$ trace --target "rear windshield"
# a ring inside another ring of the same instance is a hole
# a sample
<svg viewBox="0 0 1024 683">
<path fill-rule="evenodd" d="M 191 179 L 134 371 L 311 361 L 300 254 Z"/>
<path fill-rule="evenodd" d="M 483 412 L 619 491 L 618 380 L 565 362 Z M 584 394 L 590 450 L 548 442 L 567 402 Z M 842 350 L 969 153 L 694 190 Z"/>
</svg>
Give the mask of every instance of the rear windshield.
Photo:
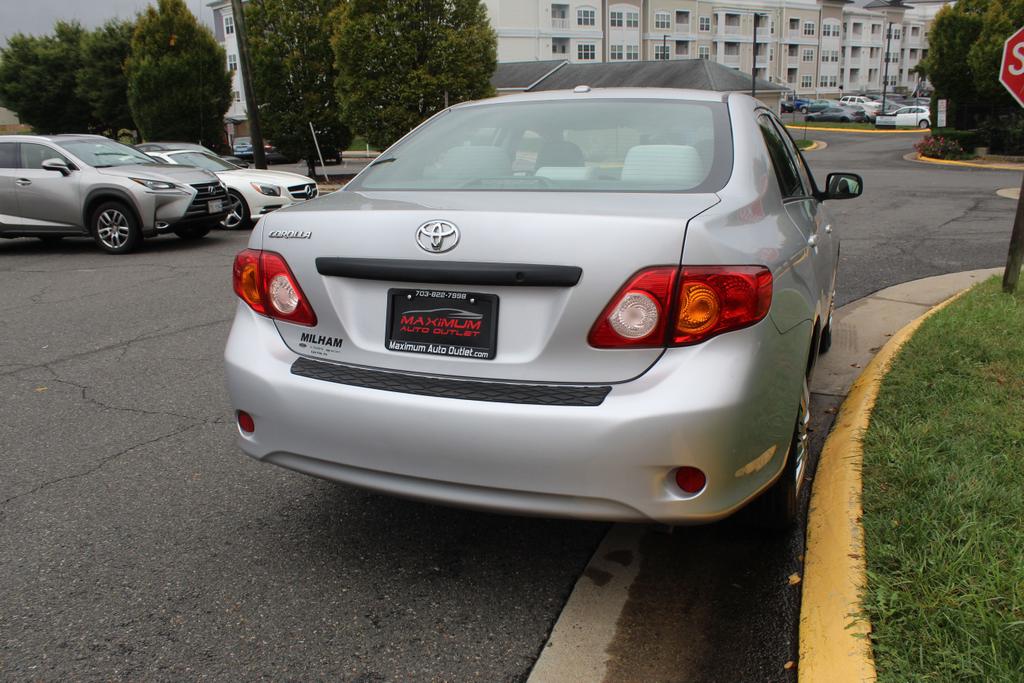
<svg viewBox="0 0 1024 683">
<path fill-rule="evenodd" d="M 724 186 L 732 170 L 732 141 L 727 110 L 723 103 L 676 100 L 591 100 L 577 101 L 544 101 L 488 104 L 455 109 L 437 117 L 380 157 L 346 188 L 356 190 L 496 190 L 642 192 L 715 192 Z"/>
</svg>

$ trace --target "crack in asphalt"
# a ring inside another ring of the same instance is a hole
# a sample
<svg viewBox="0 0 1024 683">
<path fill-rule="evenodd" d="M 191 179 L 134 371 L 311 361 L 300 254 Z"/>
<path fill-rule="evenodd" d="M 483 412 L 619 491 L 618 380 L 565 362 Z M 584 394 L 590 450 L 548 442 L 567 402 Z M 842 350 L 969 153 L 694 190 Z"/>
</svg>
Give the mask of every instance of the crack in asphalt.
<svg viewBox="0 0 1024 683">
<path fill-rule="evenodd" d="M 2 508 L 19 499 L 33 495 L 45 489 L 62 482 L 86 477 L 98 471 L 111 462 L 139 448 L 153 444 L 179 435 L 203 425 L 205 423 L 193 421 L 192 423 L 182 428 L 170 433 L 144 441 L 133 444 L 113 454 L 104 457 L 95 462 L 93 466 L 82 472 L 58 477 L 45 481 L 29 490 L 12 496 L 0 501 L 0 517 L 3 513 Z"/>
<path fill-rule="evenodd" d="M 194 325 L 150 334 L 118 342 L 94 349 L 77 353 L 35 364 L 23 364 L 17 369 L 0 372 L 0 377 L 14 375 L 26 370 L 42 368 L 52 371 L 49 366 L 60 363 L 87 357 L 99 353 L 123 348 L 122 356 L 132 344 L 157 339 L 179 333 L 202 329 L 230 322 L 233 316 Z"/>
</svg>

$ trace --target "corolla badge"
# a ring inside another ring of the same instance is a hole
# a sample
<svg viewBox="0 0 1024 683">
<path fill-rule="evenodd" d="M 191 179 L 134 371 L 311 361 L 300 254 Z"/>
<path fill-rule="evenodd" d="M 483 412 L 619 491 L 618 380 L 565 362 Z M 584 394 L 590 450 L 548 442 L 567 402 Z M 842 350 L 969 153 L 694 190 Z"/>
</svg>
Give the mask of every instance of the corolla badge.
<svg viewBox="0 0 1024 683">
<path fill-rule="evenodd" d="M 460 237 L 460 232 L 454 224 L 446 221 L 435 220 L 424 223 L 417 229 L 416 236 L 417 243 L 423 250 L 433 253 L 441 253 L 449 251 L 458 244 Z"/>
</svg>

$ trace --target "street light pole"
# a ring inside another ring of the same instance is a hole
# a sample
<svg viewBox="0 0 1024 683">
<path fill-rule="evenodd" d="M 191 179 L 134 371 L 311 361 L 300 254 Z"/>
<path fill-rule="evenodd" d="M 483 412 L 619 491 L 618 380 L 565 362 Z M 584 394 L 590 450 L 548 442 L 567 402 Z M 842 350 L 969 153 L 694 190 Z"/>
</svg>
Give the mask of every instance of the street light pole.
<svg viewBox="0 0 1024 683">
<path fill-rule="evenodd" d="M 253 158 L 254 166 L 259 169 L 266 169 L 266 163 L 264 147 L 259 118 L 259 109 L 252 83 L 251 68 L 249 57 L 246 26 L 244 16 L 242 0 L 231 0 L 235 30 L 239 53 L 239 67 L 245 98 L 253 151 Z"/>
<path fill-rule="evenodd" d="M 668 34 L 663 34 L 663 59 L 668 60 L 667 42 Z"/>
<path fill-rule="evenodd" d="M 881 114 L 885 114 L 886 110 L 886 102 L 888 79 L 888 73 L 890 56 L 890 52 L 892 32 L 892 22 L 889 22 L 888 25 L 886 45 L 886 49 L 884 59 L 883 93 Z"/>
</svg>

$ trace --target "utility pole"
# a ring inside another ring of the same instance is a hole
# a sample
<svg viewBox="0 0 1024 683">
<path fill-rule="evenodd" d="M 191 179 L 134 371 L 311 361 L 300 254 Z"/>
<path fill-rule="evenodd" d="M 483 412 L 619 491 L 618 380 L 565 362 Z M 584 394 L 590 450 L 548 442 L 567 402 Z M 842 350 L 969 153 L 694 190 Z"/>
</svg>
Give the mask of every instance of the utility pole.
<svg viewBox="0 0 1024 683">
<path fill-rule="evenodd" d="M 247 33 L 243 10 L 243 0 L 231 0 L 236 36 L 239 52 L 239 66 L 245 98 L 253 151 L 253 159 L 255 167 L 259 169 L 266 169 L 266 163 L 264 145 L 259 120 L 259 108 L 256 95 L 253 89 L 247 39 Z"/>
<path fill-rule="evenodd" d="M 667 42 L 668 34 L 663 34 L 663 59 L 667 60 L 670 58 L 668 57 Z"/>
<path fill-rule="evenodd" d="M 881 113 L 886 114 L 886 103 L 888 80 L 888 73 L 890 57 L 890 52 L 892 33 L 892 23 L 891 20 L 888 24 L 885 55 L 884 55 L 883 94 Z"/>
</svg>

